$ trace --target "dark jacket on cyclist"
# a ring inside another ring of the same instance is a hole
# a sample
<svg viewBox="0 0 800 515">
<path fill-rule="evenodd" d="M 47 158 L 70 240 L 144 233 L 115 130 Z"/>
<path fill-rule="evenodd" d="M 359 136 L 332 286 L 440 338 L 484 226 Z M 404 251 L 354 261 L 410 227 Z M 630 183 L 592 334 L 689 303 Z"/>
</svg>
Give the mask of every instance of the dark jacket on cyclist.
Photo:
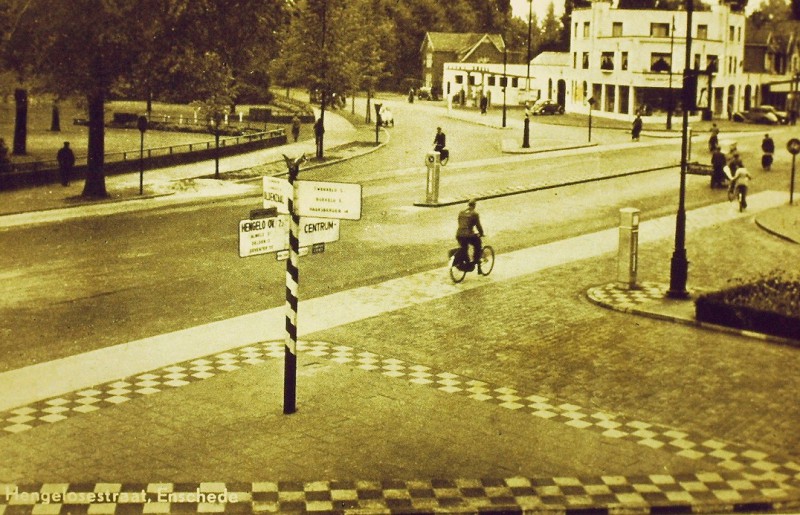
<svg viewBox="0 0 800 515">
<path fill-rule="evenodd" d="M 467 208 L 459 213 L 458 218 L 458 226 L 456 238 L 461 247 L 462 253 L 466 253 L 470 244 L 474 247 L 474 264 L 479 260 L 481 251 L 481 238 L 484 234 L 479 215 L 475 209 L 475 201 L 471 200 Z"/>
</svg>

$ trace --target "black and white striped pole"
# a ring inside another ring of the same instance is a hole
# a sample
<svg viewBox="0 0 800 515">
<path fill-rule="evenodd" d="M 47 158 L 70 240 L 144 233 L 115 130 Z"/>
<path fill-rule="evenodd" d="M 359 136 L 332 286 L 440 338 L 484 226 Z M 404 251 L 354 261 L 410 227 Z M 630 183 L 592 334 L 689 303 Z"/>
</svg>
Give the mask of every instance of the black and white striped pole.
<svg viewBox="0 0 800 515">
<path fill-rule="evenodd" d="M 296 391 L 298 296 L 299 274 L 299 217 L 296 213 L 295 204 L 295 184 L 299 171 L 300 164 L 305 160 L 305 156 L 292 160 L 284 155 L 289 170 L 288 179 L 293 194 L 288 198 L 289 224 L 289 257 L 286 268 L 286 328 L 287 334 L 285 342 L 284 391 L 284 414 L 290 414 L 296 412 Z"/>
</svg>

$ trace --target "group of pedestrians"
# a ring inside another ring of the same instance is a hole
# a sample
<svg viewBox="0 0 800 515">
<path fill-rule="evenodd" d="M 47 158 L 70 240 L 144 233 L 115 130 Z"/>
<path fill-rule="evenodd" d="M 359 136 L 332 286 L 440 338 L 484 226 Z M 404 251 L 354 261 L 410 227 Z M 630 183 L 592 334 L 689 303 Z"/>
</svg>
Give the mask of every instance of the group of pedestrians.
<svg viewBox="0 0 800 515">
<path fill-rule="evenodd" d="M 730 201 L 739 196 L 741 210 L 746 209 L 747 205 L 746 197 L 750 181 L 752 181 L 752 176 L 744 164 L 735 142 L 731 144 L 728 154 L 723 153 L 719 139 L 719 129 L 713 123 L 708 144 L 711 155 L 711 165 L 712 169 L 711 180 L 711 188 L 727 188 Z M 764 171 L 771 170 L 775 148 L 774 141 L 767 132 L 762 140 L 761 146 L 762 154 L 761 164 Z"/>
</svg>

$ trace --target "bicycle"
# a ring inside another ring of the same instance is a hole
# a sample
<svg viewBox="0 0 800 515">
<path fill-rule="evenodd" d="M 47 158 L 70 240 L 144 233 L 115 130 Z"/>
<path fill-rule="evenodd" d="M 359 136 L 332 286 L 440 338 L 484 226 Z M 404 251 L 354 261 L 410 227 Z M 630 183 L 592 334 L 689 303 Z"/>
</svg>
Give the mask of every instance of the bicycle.
<svg viewBox="0 0 800 515">
<path fill-rule="evenodd" d="M 745 208 L 744 203 L 744 196 L 741 188 L 732 184 L 727 191 L 728 200 L 732 201 L 736 199 L 739 205 L 739 212 L 743 212 Z"/>
<path fill-rule="evenodd" d="M 478 274 L 485 276 L 489 275 L 493 269 L 495 260 L 495 255 L 493 247 L 486 245 L 482 247 L 481 257 L 476 267 L 470 258 L 468 249 L 465 253 L 460 247 L 449 250 L 450 264 L 449 270 L 450 276 L 454 283 L 459 283 L 464 280 L 467 273 L 477 269 Z"/>
<path fill-rule="evenodd" d="M 434 150 L 440 152 L 440 164 L 441 166 L 445 166 L 449 160 L 450 154 L 449 149 L 445 148 L 441 148 L 435 147 Z"/>
</svg>

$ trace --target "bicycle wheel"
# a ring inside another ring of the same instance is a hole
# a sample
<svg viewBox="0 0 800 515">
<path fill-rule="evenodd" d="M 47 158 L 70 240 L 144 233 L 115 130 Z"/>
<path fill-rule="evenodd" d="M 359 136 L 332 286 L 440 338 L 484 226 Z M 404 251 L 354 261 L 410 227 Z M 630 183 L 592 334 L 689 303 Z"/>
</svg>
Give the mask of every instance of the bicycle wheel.
<svg viewBox="0 0 800 515">
<path fill-rule="evenodd" d="M 458 258 L 458 253 L 451 258 L 450 262 L 450 266 L 449 270 L 450 276 L 454 283 L 459 283 L 463 281 L 465 277 L 467 272 L 463 269 L 459 267 Z"/>
<path fill-rule="evenodd" d="M 478 272 L 480 275 L 487 276 L 490 274 L 493 268 L 495 260 L 495 256 L 493 248 L 490 246 L 484 246 L 481 253 L 481 258 L 478 267 Z"/>
<path fill-rule="evenodd" d="M 445 166 L 449 160 L 449 154 L 448 156 L 444 158 L 440 158 L 440 164 L 441 166 Z"/>
</svg>

